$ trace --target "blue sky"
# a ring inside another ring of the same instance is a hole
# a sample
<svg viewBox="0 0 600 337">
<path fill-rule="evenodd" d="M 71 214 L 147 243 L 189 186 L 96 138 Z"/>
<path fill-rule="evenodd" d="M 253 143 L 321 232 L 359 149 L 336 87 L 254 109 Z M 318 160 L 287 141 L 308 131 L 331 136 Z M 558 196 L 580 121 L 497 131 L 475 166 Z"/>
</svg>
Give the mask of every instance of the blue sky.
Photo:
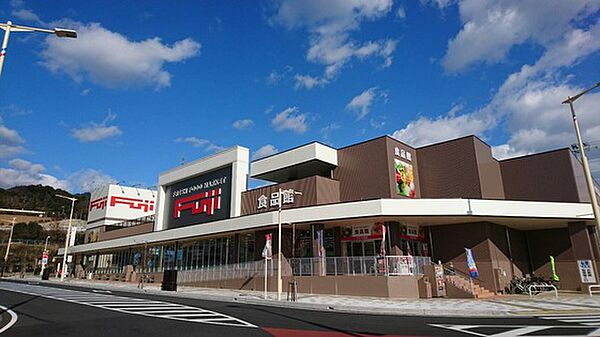
<svg viewBox="0 0 600 337">
<path fill-rule="evenodd" d="M 575 142 L 568 109 L 559 102 L 600 80 L 599 57 L 600 42 L 599 1 L 448 0 L 420 1 L 376 0 L 151 1 L 137 2 L 109 1 L 10 1 L 0 4 L 0 20 L 25 25 L 75 28 L 80 34 L 76 40 L 58 38 L 39 33 L 12 33 L 0 84 L 0 187 L 40 183 L 82 192 L 108 181 L 155 186 L 159 172 L 236 144 L 249 147 L 256 158 L 315 140 L 339 147 L 386 134 L 417 146 L 475 133 L 491 145 L 498 159 L 566 146 Z M 576 105 L 587 142 L 600 141 L 600 90 L 579 100 Z M 594 151 L 591 163 L 596 175 L 600 174 L 600 150 Z"/>
</svg>

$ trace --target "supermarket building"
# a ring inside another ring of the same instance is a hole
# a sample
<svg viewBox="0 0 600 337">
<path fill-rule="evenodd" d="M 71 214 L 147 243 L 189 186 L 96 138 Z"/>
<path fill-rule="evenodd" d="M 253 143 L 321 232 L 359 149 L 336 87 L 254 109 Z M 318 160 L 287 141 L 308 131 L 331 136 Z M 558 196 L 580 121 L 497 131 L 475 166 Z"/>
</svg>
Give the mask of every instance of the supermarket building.
<svg viewBox="0 0 600 337">
<path fill-rule="evenodd" d="M 164 270 L 178 270 L 178 284 L 183 285 L 262 290 L 265 270 L 262 254 L 267 234 L 273 234 L 273 255 L 277 255 L 278 194 L 281 189 L 282 254 L 284 282 L 296 280 L 299 292 L 396 297 L 428 297 L 441 294 L 442 289 L 449 297 L 479 297 L 503 291 L 512 278 L 530 274 L 546 277 L 551 275 L 549 257 L 554 256 L 562 289 L 582 290 L 597 282 L 598 243 L 581 164 L 568 148 L 499 161 L 492 157 L 491 147 L 474 135 L 416 148 L 388 136 L 384 136 L 338 149 L 315 142 L 249 162 L 249 149 L 237 146 L 162 173 L 159 177 L 158 191 L 134 189 L 109 189 L 92 196 L 90 209 L 129 208 L 139 213 L 127 221 L 108 216 L 90 221 L 85 243 L 70 248 L 76 268 L 96 278 L 136 282 L 141 274 L 149 274 L 158 283 Z M 467 266 L 465 248 L 471 249 L 479 273 L 475 288 L 466 285 Z M 436 275 L 433 267 L 438 261 L 457 274 L 450 277 Z M 269 290 L 275 290 L 276 263 L 268 263 Z M 254 189 L 247 189 L 249 177 L 271 183 Z"/>
</svg>

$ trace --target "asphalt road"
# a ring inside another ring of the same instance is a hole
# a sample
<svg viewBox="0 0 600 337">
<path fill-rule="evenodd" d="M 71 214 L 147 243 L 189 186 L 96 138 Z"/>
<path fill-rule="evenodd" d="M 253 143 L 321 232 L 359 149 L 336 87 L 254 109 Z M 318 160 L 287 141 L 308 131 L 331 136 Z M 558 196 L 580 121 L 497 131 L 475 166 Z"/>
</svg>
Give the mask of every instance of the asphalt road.
<svg viewBox="0 0 600 337">
<path fill-rule="evenodd" d="M 129 336 L 142 337 L 161 336 L 265 336 L 288 337 L 312 336 L 323 337 L 360 336 L 528 336 L 600 336 L 599 316 L 574 320 L 588 323 L 579 323 L 568 320 L 529 318 L 454 318 L 351 314 L 292 309 L 234 303 L 230 303 L 122 292 L 94 292 L 90 289 L 43 284 L 35 285 L 2 281 L 0 285 L 0 332 L 3 336 Z M 3 327 L 11 322 L 10 312 L 2 307 L 12 310 L 18 317 L 17 322 L 2 333 Z"/>
</svg>

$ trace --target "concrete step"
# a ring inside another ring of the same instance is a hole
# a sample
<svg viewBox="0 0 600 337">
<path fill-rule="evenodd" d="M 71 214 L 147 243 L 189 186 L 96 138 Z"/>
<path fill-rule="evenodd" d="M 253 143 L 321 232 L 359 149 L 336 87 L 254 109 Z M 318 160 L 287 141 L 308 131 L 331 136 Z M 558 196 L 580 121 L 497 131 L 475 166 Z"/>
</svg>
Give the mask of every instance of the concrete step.
<svg viewBox="0 0 600 337">
<path fill-rule="evenodd" d="M 466 292 L 472 294 L 476 298 L 489 298 L 495 296 L 495 294 L 481 286 L 476 284 L 471 284 L 468 279 L 458 275 L 447 275 L 446 277 L 447 281 L 451 282 L 454 286 L 461 289 Z"/>
</svg>

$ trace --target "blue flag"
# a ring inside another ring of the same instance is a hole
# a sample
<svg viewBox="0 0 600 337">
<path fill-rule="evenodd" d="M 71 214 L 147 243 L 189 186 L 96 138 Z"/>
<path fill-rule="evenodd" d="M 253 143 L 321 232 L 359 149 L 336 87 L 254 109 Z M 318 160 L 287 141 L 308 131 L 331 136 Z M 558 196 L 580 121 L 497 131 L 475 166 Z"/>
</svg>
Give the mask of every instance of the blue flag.
<svg viewBox="0 0 600 337">
<path fill-rule="evenodd" d="M 471 249 L 465 248 L 468 268 L 470 276 L 473 278 L 478 278 L 479 275 L 478 272 L 473 256 Z"/>
</svg>

